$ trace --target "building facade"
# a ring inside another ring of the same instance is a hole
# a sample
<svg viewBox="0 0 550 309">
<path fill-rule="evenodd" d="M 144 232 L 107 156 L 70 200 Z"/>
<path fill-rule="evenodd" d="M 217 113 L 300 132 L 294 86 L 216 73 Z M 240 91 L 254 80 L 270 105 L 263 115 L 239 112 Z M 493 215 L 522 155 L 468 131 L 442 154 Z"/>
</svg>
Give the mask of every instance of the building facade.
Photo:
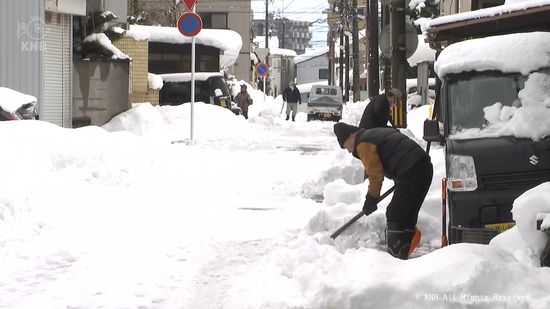
<svg viewBox="0 0 550 309">
<path fill-rule="evenodd" d="M 303 54 L 310 45 L 310 42 L 312 38 L 312 34 L 310 31 L 311 22 L 294 20 L 290 20 L 286 18 L 274 19 L 271 15 L 268 17 L 269 21 L 269 32 L 271 37 L 277 37 L 279 42 L 278 47 L 284 49 L 288 49 L 296 51 L 297 54 Z M 253 28 L 254 36 L 265 36 L 265 19 L 253 20 Z M 261 48 L 265 46 L 257 46 Z"/>
<path fill-rule="evenodd" d="M 72 15 L 86 15 L 86 0 L 66 0 L 62 1 L 48 0 L 2 0 L 0 4 L 0 86 L 11 88 L 17 91 L 32 95 L 37 98 L 37 107 L 40 119 L 65 127 L 72 127 L 72 73 L 73 69 L 72 52 Z"/>
<path fill-rule="evenodd" d="M 441 16 L 454 14 L 463 12 L 474 11 L 480 9 L 497 6 L 505 4 L 505 0 L 442 0 L 440 6 L 440 14 Z"/>
<path fill-rule="evenodd" d="M 252 74 L 251 57 L 251 31 L 252 12 L 251 5 L 249 0 L 201 0 L 196 2 L 195 8 L 196 12 L 202 19 L 204 29 L 226 29 L 234 31 L 241 35 L 243 43 L 239 56 L 235 64 L 226 70 L 227 74 L 233 75 L 237 78 L 251 82 L 253 78 Z M 149 17 L 146 24 L 159 24 L 163 26 L 173 27 L 176 26 L 177 17 L 186 10 L 182 3 L 171 0 L 130 0 L 132 7 L 141 10 L 146 11 Z"/>
</svg>

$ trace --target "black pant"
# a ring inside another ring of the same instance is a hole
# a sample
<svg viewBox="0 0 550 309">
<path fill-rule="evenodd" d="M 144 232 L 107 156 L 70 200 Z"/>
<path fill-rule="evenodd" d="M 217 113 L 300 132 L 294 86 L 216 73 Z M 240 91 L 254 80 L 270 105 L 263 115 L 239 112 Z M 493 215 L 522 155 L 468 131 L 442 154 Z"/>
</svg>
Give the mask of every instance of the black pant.
<svg viewBox="0 0 550 309">
<path fill-rule="evenodd" d="M 398 224 L 405 229 L 414 229 L 418 218 L 418 213 L 421 207 L 432 182 L 433 172 L 433 167 L 428 157 L 418 162 L 408 171 L 403 175 L 394 179 L 395 185 L 395 192 L 386 212 L 387 221 Z"/>
</svg>

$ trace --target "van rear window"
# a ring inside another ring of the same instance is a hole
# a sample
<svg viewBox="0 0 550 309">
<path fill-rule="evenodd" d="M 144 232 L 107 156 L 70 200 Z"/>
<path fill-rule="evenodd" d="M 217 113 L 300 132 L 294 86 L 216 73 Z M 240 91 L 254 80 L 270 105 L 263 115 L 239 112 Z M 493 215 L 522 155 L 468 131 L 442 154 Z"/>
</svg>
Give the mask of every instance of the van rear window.
<svg viewBox="0 0 550 309">
<path fill-rule="evenodd" d="M 337 90 L 333 88 L 318 88 L 315 90 L 315 94 L 322 95 L 337 95 Z"/>
</svg>

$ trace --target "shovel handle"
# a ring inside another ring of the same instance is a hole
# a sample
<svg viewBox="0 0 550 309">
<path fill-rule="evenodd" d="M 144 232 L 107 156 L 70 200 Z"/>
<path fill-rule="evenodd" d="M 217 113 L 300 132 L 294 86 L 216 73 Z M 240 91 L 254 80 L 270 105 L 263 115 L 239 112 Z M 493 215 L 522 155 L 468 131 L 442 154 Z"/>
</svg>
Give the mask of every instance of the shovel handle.
<svg viewBox="0 0 550 309">
<path fill-rule="evenodd" d="M 339 236 L 342 232 L 355 222 L 365 214 L 364 211 L 361 211 L 336 231 L 330 236 L 333 240 L 334 239 Z M 394 186 L 388 190 L 381 196 L 378 198 L 377 203 L 381 201 L 385 198 L 395 190 L 395 186 Z"/>
</svg>

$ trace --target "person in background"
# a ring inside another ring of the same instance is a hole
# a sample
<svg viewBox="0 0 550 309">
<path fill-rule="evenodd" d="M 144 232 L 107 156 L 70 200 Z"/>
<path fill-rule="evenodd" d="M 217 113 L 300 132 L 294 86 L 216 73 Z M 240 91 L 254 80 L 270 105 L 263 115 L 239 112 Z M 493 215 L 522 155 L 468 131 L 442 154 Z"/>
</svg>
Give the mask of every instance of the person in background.
<svg viewBox="0 0 550 309">
<path fill-rule="evenodd" d="M 416 233 L 420 234 L 416 226 L 419 211 L 430 187 L 433 175 L 433 167 L 429 156 L 418 144 L 396 129 L 392 128 L 375 128 L 366 130 L 340 122 L 334 125 L 334 132 L 341 148 L 345 149 L 362 162 L 366 172 L 369 176 L 368 192 L 362 209 L 367 216 L 376 210 L 384 177 L 394 180 L 395 191 L 386 211 L 387 227 L 386 231 L 387 241 L 387 252 L 393 256 L 404 260 L 408 258 L 412 240 Z"/>
<path fill-rule="evenodd" d="M 402 99 L 402 95 L 400 90 L 396 88 L 392 88 L 388 90 L 387 89 L 386 94 L 381 94 L 374 97 L 366 107 L 364 111 L 360 122 L 359 127 L 363 129 L 369 129 L 379 127 L 388 127 L 387 123 L 390 122 L 391 126 L 395 127 L 391 119 L 390 108 L 395 107 L 399 104 Z"/>
<path fill-rule="evenodd" d="M 290 113 L 292 110 L 292 121 L 295 121 L 295 117 L 297 113 L 298 104 L 301 104 L 301 94 L 297 87 L 295 87 L 295 83 L 294 81 L 290 81 L 288 87 L 284 89 L 283 94 L 282 92 L 283 102 L 284 100 L 287 104 L 286 115 L 286 120 L 288 121 L 290 117 Z"/>
<path fill-rule="evenodd" d="M 247 91 L 247 86 L 243 83 L 240 87 L 240 92 L 235 96 L 234 100 L 237 105 L 241 110 L 242 114 L 245 118 L 246 119 L 248 119 L 248 107 L 253 104 L 253 100 Z"/>
</svg>

